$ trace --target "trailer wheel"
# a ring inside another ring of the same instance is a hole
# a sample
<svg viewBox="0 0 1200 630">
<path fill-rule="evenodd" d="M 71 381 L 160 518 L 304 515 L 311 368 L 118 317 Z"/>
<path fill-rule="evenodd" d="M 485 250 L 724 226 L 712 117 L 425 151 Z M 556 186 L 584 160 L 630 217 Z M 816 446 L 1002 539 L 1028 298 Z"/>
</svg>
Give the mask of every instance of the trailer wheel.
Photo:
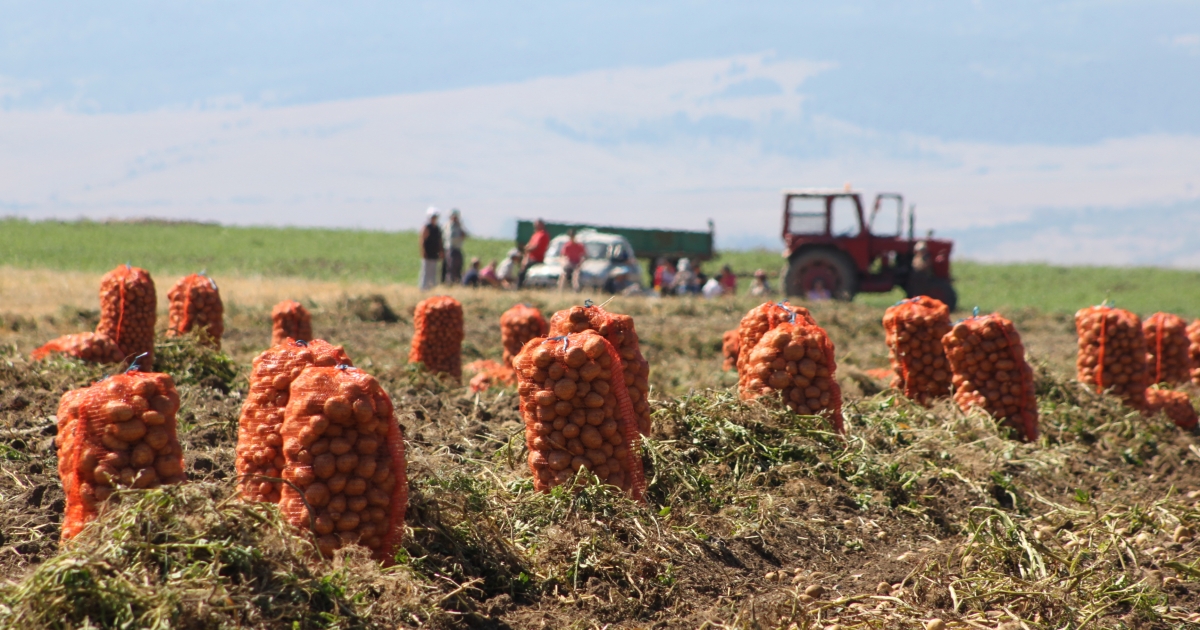
<svg viewBox="0 0 1200 630">
<path fill-rule="evenodd" d="M 857 274 L 852 264 L 840 253 L 822 249 L 810 249 L 793 257 L 787 267 L 783 283 L 785 293 L 789 296 L 806 297 L 809 292 L 818 288 L 818 283 L 826 289 L 834 299 L 850 301 L 857 292 Z"/>
<path fill-rule="evenodd" d="M 934 298 L 944 303 L 953 313 L 957 308 L 957 294 L 950 280 L 944 278 L 940 278 L 927 274 L 916 273 L 911 276 L 905 288 L 905 293 L 909 298 L 921 295 Z"/>
</svg>

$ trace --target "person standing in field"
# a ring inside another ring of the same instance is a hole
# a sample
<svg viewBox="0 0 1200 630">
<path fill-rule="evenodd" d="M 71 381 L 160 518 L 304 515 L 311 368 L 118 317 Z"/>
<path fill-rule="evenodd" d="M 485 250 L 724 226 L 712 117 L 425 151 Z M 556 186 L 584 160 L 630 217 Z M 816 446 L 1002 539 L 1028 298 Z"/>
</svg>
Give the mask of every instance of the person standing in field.
<svg viewBox="0 0 1200 630">
<path fill-rule="evenodd" d="M 438 210 L 434 207 L 428 207 L 427 212 L 427 222 L 420 235 L 420 243 L 422 260 L 421 265 L 419 283 L 420 290 L 425 291 L 434 288 L 438 283 L 437 273 L 438 269 L 438 263 L 444 256 L 442 231 L 438 224 Z"/>
<path fill-rule="evenodd" d="M 461 283 L 464 259 L 462 248 L 467 234 L 461 223 L 460 211 L 454 208 L 450 214 L 450 220 L 445 232 L 445 255 L 442 268 L 442 282 L 454 285 Z"/>
<path fill-rule="evenodd" d="M 559 277 L 558 289 L 561 293 L 569 281 L 574 292 L 578 293 L 581 289 L 580 282 L 580 269 L 586 255 L 586 250 L 584 245 L 576 240 L 576 232 L 571 228 L 568 232 L 568 240 L 563 246 L 562 255 L 565 260 L 562 272 Z"/>
<path fill-rule="evenodd" d="M 534 232 L 524 249 L 525 258 L 517 280 L 516 288 L 520 289 L 524 282 L 528 269 L 536 264 L 542 263 L 549 245 L 550 237 L 542 219 L 537 219 L 534 224 Z"/>
</svg>

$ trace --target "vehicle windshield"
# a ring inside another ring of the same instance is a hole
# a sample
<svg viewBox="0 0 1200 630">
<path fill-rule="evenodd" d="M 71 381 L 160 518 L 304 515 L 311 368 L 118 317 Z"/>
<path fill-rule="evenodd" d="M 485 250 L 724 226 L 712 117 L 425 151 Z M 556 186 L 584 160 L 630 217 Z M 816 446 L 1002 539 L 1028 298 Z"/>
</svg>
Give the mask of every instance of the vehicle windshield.
<svg viewBox="0 0 1200 630">
<path fill-rule="evenodd" d="M 826 209 L 824 197 L 807 197 L 795 196 L 788 199 L 789 224 L 789 232 L 796 234 L 824 234 L 826 230 Z"/>
</svg>

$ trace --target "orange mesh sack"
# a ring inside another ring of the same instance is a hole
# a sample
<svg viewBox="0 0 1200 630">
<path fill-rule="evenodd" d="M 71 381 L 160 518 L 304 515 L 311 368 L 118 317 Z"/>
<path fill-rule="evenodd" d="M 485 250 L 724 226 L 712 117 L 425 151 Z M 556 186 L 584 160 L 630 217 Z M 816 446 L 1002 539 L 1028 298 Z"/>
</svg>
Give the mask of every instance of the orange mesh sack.
<svg viewBox="0 0 1200 630">
<path fill-rule="evenodd" d="M 996 314 L 968 318 L 954 325 L 942 340 L 953 375 L 954 399 L 964 412 L 977 407 L 1017 430 L 1025 441 L 1036 440 L 1038 433 L 1038 414 L 1032 370 L 1026 360 L 1023 344 L 1011 321 Z"/>
<path fill-rule="evenodd" d="M 503 364 L 511 367 L 513 358 L 520 352 L 525 343 L 534 338 L 546 336 L 549 331 L 549 325 L 538 308 L 525 304 L 516 304 L 501 315 L 500 322 L 503 350 Z"/>
<path fill-rule="evenodd" d="M 1198 423 L 1198 417 L 1187 393 L 1180 391 L 1175 391 L 1164 389 L 1151 388 L 1146 390 L 1147 414 L 1151 416 L 1161 411 L 1180 428 L 1187 429 L 1194 429 Z"/>
<path fill-rule="evenodd" d="M 114 363 L 122 361 L 124 356 L 114 341 L 104 335 L 89 332 L 66 335 L 59 337 L 50 341 L 33 351 L 32 360 L 41 360 L 53 354 L 62 354 L 90 362 L 99 363 Z"/>
<path fill-rule="evenodd" d="M 722 345 L 722 352 L 724 359 L 723 366 L 723 370 L 728 371 L 732 369 L 736 369 L 740 345 L 739 329 L 734 329 L 723 332 Z"/>
<path fill-rule="evenodd" d="M 473 393 L 483 392 L 493 387 L 515 386 L 517 382 L 516 371 L 507 365 L 503 365 L 491 360 L 477 360 L 464 367 L 469 372 L 473 372 L 474 376 L 469 380 L 469 391 Z"/>
<path fill-rule="evenodd" d="M 280 482 L 271 479 L 279 479 L 285 463 L 281 448 L 283 441 L 281 430 L 286 406 L 290 398 L 291 384 L 309 366 L 331 367 L 352 364 L 341 346 L 334 346 L 322 340 L 307 342 L 290 339 L 263 352 L 254 359 L 249 382 L 249 391 L 239 419 L 236 453 L 236 467 L 242 497 L 248 500 L 278 503 L 280 499 Z"/>
<path fill-rule="evenodd" d="M 582 468 L 586 468 L 604 483 L 620 488 L 636 500 L 641 500 L 646 488 L 637 422 L 627 390 L 622 369 L 623 363 L 616 348 L 597 332 L 589 330 L 564 336 L 530 340 L 514 360 L 517 370 L 521 412 L 525 423 L 530 465 L 536 490 L 544 491 L 567 482 Z"/>
<path fill-rule="evenodd" d="M 146 353 L 144 358 L 138 360 L 139 365 L 147 369 L 153 366 L 154 332 L 156 317 L 156 292 L 154 283 L 148 271 L 127 265 L 121 265 L 102 277 L 100 289 L 101 316 L 95 333 L 113 340 L 126 360 Z"/>
<path fill-rule="evenodd" d="M 738 328 L 739 340 L 739 353 L 737 361 L 737 368 L 739 375 L 739 388 L 744 387 L 747 380 L 745 376 L 745 364 L 749 359 L 749 354 L 764 335 L 776 326 L 785 322 L 793 323 L 797 321 L 810 325 L 817 325 L 807 308 L 791 306 L 786 300 L 776 303 L 767 302 L 750 310 L 741 320 Z"/>
<path fill-rule="evenodd" d="M 1158 312 L 1143 321 L 1143 330 L 1147 353 L 1146 365 L 1151 384 L 1164 383 L 1174 385 L 1187 383 L 1190 379 L 1189 339 L 1186 321 L 1173 314 Z"/>
<path fill-rule="evenodd" d="M 942 337 L 951 330 L 949 308 L 943 303 L 926 295 L 904 300 L 886 310 L 883 320 L 889 352 L 889 359 L 896 376 L 890 386 L 903 392 L 905 396 L 928 407 L 935 399 L 950 396 L 951 375 L 942 344 Z"/>
<path fill-rule="evenodd" d="M 180 279 L 167 294 L 169 303 L 168 336 L 182 336 L 197 327 L 204 328 L 218 349 L 224 329 L 223 322 L 223 304 L 215 281 L 203 275 L 193 274 Z"/>
<path fill-rule="evenodd" d="M 464 317 L 461 303 L 449 296 L 434 296 L 421 301 L 416 306 L 414 316 L 414 334 L 409 359 L 409 363 L 422 363 L 430 372 L 448 375 L 456 381 L 461 381 L 462 372 L 461 361 L 461 347 L 464 336 Z"/>
<path fill-rule="evenodd" d="M 279 345 L 290 339 L 302 341 L 311 341 L 313 336 L 310 312 L 301 303 L 291 300 L 285 300 L 275 305 L 272 310 L 272 345 Z"/>
<path fill-rule="evenodd" d="M 280 510 L 293 526 L 312 529 L 316 533 L 320 550 L 327 557 L 343 546 L 357 543 L 370 549 L 375 559 L 390 564 L 403 533 L 408 491 L 404 441 L 391 401 L 375 378 L 354 367 L 307 367 L 292 384 L 292 394 L 285 412 L 283 427 L 285 468 L 282 477 L 295 486 L 283 485 Z"/>
<path fill-rule="evenodd" d="M 761 337 L 757 344 L 747 355 L 741 375 L 746 386 L 739 388 L 742 400 L 749 400 L 779 392 L 789 408 L 802 415 L 825 415 L 836 432 L 843 433 L 842 401 L 840 387 L 835 379 L 836 366 L 833 344 L 823 328 L 797 319 L 796 323 L 785 322 L 777 325 Z"/>
<path fill-rule="evenodd" d="M 634 411 L 639 432 L 643 435 L 649 435 L 651 428 L 651 412 L 648 399 L 649 389 L 649 363 L 641 353 L 639 339 L 631 316 L 611 313 L 598 306 L 575 306 L 555 313 L 550 322 L 551 335 L 562 336 L 587 330 L 595 330 L 615 348 L 620 359 L 625 386 Z"/>
<path fill-rule="evenodd" d="M 1149 375 L 1146 368 L 1146 344 L 1141 323 L 1137 315 L 1125 310 L 1102 305 L 1082 309 L 1076 313 L 1075 320 L 1078 337 L 1077 379 L 1096 388 L 1097 393 L 1110 390 L 1128 406 L 1138 409 L 1145 407 L 1145 392 Z"/>
<path fill-rule="evenodd" d="M 66 496 L 66 505 L 62 533 L 64 539 L 72 538 L 97 515 L 101 505 L 117 487 L 148 488 L 185 481 L 182 453 L 176 433 L 176 413 L 179 407 L 179 397 L 171 378 L 165 374 L 139 372 L 135 370 L 103 380 L 83 390 L 68 393 L 62 400 L 59 423 L 63 433 L 57 437 L 60 474 Z"/>
<path fill-rule="evenodd" d="M 1200 319 L 1194 321 L 1188 326 L 1186 330 L 1189 341 L 1189 360 L 1191 379 L 1194 384 L 1200 385 Z"/>
</svg>

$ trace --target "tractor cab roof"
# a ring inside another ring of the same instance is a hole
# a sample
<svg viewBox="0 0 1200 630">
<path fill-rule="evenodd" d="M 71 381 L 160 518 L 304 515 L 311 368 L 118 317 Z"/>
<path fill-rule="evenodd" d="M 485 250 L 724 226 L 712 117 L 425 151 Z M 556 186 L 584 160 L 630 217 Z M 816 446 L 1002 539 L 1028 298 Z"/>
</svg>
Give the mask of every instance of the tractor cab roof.
<svg viewBox="0 0 1200 630">
<path fill-rule="evenodd" d="M 808 196 L 815 197 L 844 196 L 861 195 L 860 191 L 851 189 L 825 188 L 799 188 L 797 189 L 783 189 L 782 194 L 790 196 Z"/>
</svg>

